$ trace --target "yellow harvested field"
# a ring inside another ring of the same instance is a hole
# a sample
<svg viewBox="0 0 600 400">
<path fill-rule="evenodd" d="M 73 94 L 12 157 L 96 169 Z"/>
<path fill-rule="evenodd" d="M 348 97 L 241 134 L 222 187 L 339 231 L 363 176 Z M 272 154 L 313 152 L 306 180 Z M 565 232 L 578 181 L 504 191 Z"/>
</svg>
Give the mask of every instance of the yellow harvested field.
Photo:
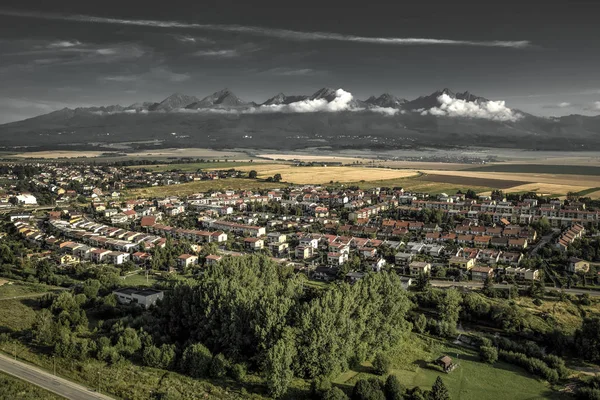
<svg viewBox="0 0 600 400">
<path fill-rule="evenodd" d="M 247 166 L 236 168 L 242 171 L 249 171 L 253 170 L 257 171 L 259 178 L 267 178 L 281 173 L 282 181 L 290 183 L 301 184 L 325 184 L 331 182 L 352 182 L 382 180 L 405 178 L 419 175 L 418 171 L 410 170 L 399 170 L 384 168 L 372 168 L 355 166 L 333 167 L 299 167 L 283 164 L 269 164 L 265 165 L 259 165 Z"/>
</svg>

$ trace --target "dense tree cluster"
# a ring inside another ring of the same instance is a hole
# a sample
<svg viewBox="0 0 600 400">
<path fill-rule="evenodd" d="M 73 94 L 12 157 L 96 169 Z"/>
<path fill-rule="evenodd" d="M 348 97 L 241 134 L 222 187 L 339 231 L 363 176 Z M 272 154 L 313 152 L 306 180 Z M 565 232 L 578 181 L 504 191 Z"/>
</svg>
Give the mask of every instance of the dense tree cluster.
<svg viewBox="0 0 600 400">
<path fill-rule="evenodd" d="M 247 363 L 251 368 L 264 372 L 271 393 L 276 396 L 283 394 L 293 376 L 308 378 L 333 375 L 349 368 L 352 363 L 361 361 L 397 343 L 411 326 L 404 318 L 411 305 L 397 275 L 384 273 L 370 275 L 353 285 L 341 284 L 319 294 L 306 294 L 303 288 L 304 276 L 295 276 L 292 270 L 283 268 L 264 256 L 227 258 L 217 265 L 209 267 L 197 281 L 179 284 L 165 300 L 159 310 L 160 326 L 166 330 L 162 333 L 179 343 L 203 344 L 213 354 L 223 353 L 230 361 Z"/>
</svg>

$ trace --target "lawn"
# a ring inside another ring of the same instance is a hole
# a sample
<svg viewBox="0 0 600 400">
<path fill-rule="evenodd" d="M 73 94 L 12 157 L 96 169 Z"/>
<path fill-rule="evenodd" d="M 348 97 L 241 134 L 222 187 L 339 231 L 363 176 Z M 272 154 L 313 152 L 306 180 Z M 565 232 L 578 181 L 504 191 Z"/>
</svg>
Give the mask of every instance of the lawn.
<svg viewBox="0 0 600 400">
<path fill-rule="evenodd" d="M 63 399 L 62 397 L 38 387 L 34 385 L 7 374 L 0 372 L 0 399 L 7 399 L 32 400 L 45 399 L 52 400 Z"/>
<path fill-rule="evenodd" d="M 121 277 L 123 286 L 135 286 L 133 287 L 142 286 L 152 286 L 158 281 L 162 280 L 162 278 L 153 274 L 149 274 L 147 278 L 144 272 L 137 273 Z"/>
<path fill-rule="evenodd" d="M 0 300 L 9 299 L 15 297 L 34 296 L 40 294 L 56 290 L 59 288 L 42 284 L 38 284 L 21 282 L 12 282 L 11 284 L 7 283 L 1 286 L 0 287 Z"/>
<path fill-rule="evenodd" d="M 37 307 L 37 301 L 34 299 L 13 299 L 9 300 L 0 300 L 0 333 L 7 332 L 19 332 L 30 328 L 34 322 L 35 316 L 34 307 Z"/>
<path fill-rule="evenodd" d="M 375 187 L 400 187 L 406 190 L 420 193 L 441 194 L 439 193 L 454 194 L 460 191 L 464 192 L 468 189 L 471 189 L 479 193 L 487 191 L 491 191 L 492 188 L 480 186 L 467 185 L 466 182 L 463 184 L 455 184 L 423 180 L 421 176 L 399 179 L 381 180 L 361 182 L 355 182 L 354 184 L 364 189 L 367 189 Z"/>
<path fill-rule="evenodd" d="M 418 386 L 424 389 L 430 389 L 437 377 L 441 376 L 448 389 L 453 400 L 501 400 L 538 399 L 561 398 L 560 394 L 552 389 L 548 384 L 535 378 L 519 367 L 501 362 L 491 365 L 479 362 L 477 352 L 433 339 L 411 335 L 404 343 L 391 351 L 390 355 L 394 361 L 394 367 L 391 372 L 399 378 L 400 382 L 408 387 Z M 334 383 L 349 388 L 360 379 L 374 377 L 370 363 L 364 363 L 358 371 L 350 371 L 340 376 Z M 447 355 L 460 365 L 452 372 L 447 374 L 431 364 L 431 361 L 442 355 Z"/>
<path fill-rule="evenodd" d="M 230 178 L 226 179 L 198 181 L 174 185 L 149 187 L 129 190 L 124 194 L 128 198 L 147 198 L 173 196 L 184 196 L 207 191 L 212 190 L 218 191 L 223 190 L 258 190 L 271 189 L 285 187 L 285 184 L 260 181 L 249 179 Z"/>
</svg>

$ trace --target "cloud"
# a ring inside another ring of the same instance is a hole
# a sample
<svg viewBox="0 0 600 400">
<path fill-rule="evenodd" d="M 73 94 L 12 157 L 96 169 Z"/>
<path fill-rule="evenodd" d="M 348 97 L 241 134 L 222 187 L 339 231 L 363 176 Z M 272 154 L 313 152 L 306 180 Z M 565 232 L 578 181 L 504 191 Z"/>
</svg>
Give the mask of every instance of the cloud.
<svg viewBox="0 0 600 400">
<path fill-rule="evenodd" d="M 175 83 L 183 82 L 188 80 L 192 77 L 186 73 L 176 73 L 165 67 L 155 67 L 157 68 L 152 68 L 148 71 L 140 74 L 120 75 L 112 76 L 105 76 L 99 79 L 106 82 L 126 83 L 130 83 L 134 82 L 139 83 L 154 81 L 167 81 Z"/>
<path fill-rule="evenodd" d="M 499 101 L 475 102 L 470 102 L 463 100 L 453 98 L 445 93 L 438 97 L 439 107 L 434 107 L 428 110 L 421 111 L 421 115 L 447 116 L 452 117 L 480 118 L 498 121 L 515 121 L 522 117 L 522 115 L 505 106 L 505 101 Z"/>
<path fill-rule="evenodd" d="M 173 35 L 175 39 L 179 41 L 180 42 L 190 44 L 200 43 L 209 44 L 214 44 L 215 42 L 209 39 L 201 37 L 197 37 L 185 35 Z"/>
<path fill-rule="evenodd" d="M 581 105 L 577 105 L 569 102 L 562 102 L 555 104 L 543 105 L 542 108 L 547 109 L 559 109 L 572 108 Z"/>
<path fill-rule="evenodd" d="M 525 48 L 532 45 L 528 40 L 515 41 L 489 41 L 467 40 L 457 40 L 442 38 L 410 38 L 388 37 L 370 37 L 324 32 L 307 32 L 291 30 L 238 25 L 210 24 L 202 24 L 177 21 L 168 21 L 110 18 L 85 15 L 74 15 L 51 13 L 23 12 L 19 11 L 0 10 L 0 14 L 10 16 L 93 23 L 100 23 L 161 28 L 192 29 L 199 30 L 238 33 L 275 38 L 284 40 L 305 41 L 339 41 L 361 43 L 389 45 L 447 45 L 493 47 L 518 48 Z"/>
<path fill-rule="evenodd" d="M 281 67 L 277 68 L 273 68 L 260 73 L 281 76 L 312 76 L 324 73 L 323 72 L 308 68 L 298 69 L 288 68 L 284 68 Z"/>
<path fill-rule="evenodd" d="M 593 109 L 599 111 L 600 111 L 600 101 L 595 101 L 593 104 Z"/>
<path fill-rule="evenodd" d="M 74 47 L 83 45 L 82 44 L 82 43 L 76 40 L 72 41 L 56 41 L 51 43 L 47 45 L 47 48 L 53 49 L 68 48 Z"/>
<path fill-rule="evenodd" d="M 226 49 L 222 50 L 199 50 L 191 54 L 199 57 L 216 58 L 233 58 L 239 56 L 239 52 L 234 49 Z"/>
<path fill-rule="evenodd" d="M 326 112 L 336 112 L 349 111 L 353 112 L 368 111 L 379 113 L 389 116 L 397 114 L 401 110 L 381 107 L 362 108 L 355 105 L 354 98 L 352 94 L 340 88 L 335 91 L 335 98 L 330 101 L 322 98 L 318 99 L 310 99 L 294 102 L 289 104 L 271 105 L 265 105 L 240 109 L 225 109 L 221 108 L 209 109 L 200 109 L 194 110 L 184 109 L 176 110 L 180 112 L 191 113 L 202 112 L 225 114 L 256 114 L 279 113 L 303 113 Z"/>
<path fill-rule="evenodd" d="M 350 109 L 353 98 L 352 94 L 341 89 L 337 89 L 335 94 L 337 95 L 332 101 L 328 101 L 325 99 L 317 99 L 311 100 L 309 99 L 288 104 L 289 105 L 269 105 L 261 106 L 260 109 L 268 111 L 279 112 L 304 113 L 309 112 L 333 112 L 344 111 Z"/>
</svg>

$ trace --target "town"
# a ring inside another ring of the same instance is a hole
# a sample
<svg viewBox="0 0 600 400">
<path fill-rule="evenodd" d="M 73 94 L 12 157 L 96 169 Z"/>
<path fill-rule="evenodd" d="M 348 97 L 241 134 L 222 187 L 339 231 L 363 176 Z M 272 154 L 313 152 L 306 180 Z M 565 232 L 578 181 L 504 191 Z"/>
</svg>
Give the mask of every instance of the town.
<svg viewBox="0 0 600 400">
<path fill-rule="evenodd" d="M 239 256 L 251 253 L 265 254 L 316 281 L 358 280 L 366 273 L 390 269 L 405 277 L 408 286 L 420 275 L 427 274 L 437 281 L 484 281 L 489 278 L 498 283 L 525 284 L 544 279 L 553 286 L 596 284 L 594 261 L 570 256 L 564 265 L 552 265 L 536 256 L 542 252 L 568 254 L 577 238 L 596 237 L 600 211 L 586 208 L 586 204 L 575 199 L 565 200 L 508 195 L 496 190 L 491 196 L 479 196 L 465 188 L 465 193 L 433 195 L 406 192 L 401 188 L 379 188 L 367 189 L 302 185 L 260 190 L 226 190 L 160 198 L 127 198 L 123 192 L 141 186 L 172 185 L 176 183 L 207 179 L 239 178 L 246 175 L 234 169 L 186 173 L 178 171 L 162 172 L 118 166 L 91 166 L 51 164 L 5 166 L 0 177 L 6 183 L 0 202 L 0 208 L 10 221 L 10 231 L 21 237 L 31 250 L 25 257 L 32 259 L 50 259 L 58 268 L 81 263 L 106 264 L 124 267 L 128 274 L 138 270 L 192 275 L 199 273 L 204 265 L 217 262 L 224 256 Z M 153 262 L 154 252 L 176 242 L 185 250 L 171 266 Z"/>
<path fill-rule="evenodd" d="M 225 397 L 239 384 L 241 399 L 248 393 L 278 398 L 307 398 L 347 398 L 368 399 L 360 391 L 403 392 L 407 399 L 423 399 L 422 393 L 455 392 L 463 382 L 456 368 L 499 374 L 497 393 L 507 380 L 516 381 L 515 391 L 533 396 L 554 386 L 564 393 L 582 393 L 589 389 L 578 360 L 566 363 L 559 355 L 570 354 L 585 360 L 599 360 L 586 343 L 596 336 L 595 304 L 600 293 L 600 234 L 598 201 L 571 193 L 562 198 L 529 193 L 478 192 L 467 187 L 447 193 L 427 193 L 402 188 L 396 180 L 392 187 L 342 183 L 318 184 L 287 183 L 285 172 L 259 176 L 253 163 L 196 160 L 192 163 L 71 162 L 61 161 L 6 163 L 0 167 L 0 299 L 6 307 L 0 307 L 0 351 L 44 367 L 49 362 L 68 378 L 121 398 L 145 398 L 152 381 L 143 374 L 178 373 L 171 378 L 187 390 Z M 283 339 L 269 346 L 270 335 L 286 336 L 281 332 L 293 332 L 287 349 L 298 347 L 283 376 L 276 372 L 281 362 L 275 354 Z M 400 388 L 395 367 L 433 383 Z M 102 381 L 102 373 L 118 374 L 128 364 L 139 378 Z M 325 164 L 301 163 L 302 171 L 336 171 Z M 323 351 L 321 336 L 346 352 Z M 545 353 L 542 346 L 566 343 L 564 350 Z M 409 359 L 424 366 L 417 371 L 401 366 Z M 348 323 L 355 335 L 348 341 L 343 331 Z M 162 387 L 159 398 L 173 392 L 170 385 Z M 316 364 L 305 361 L 319 353 Z M 266 357 L 267 361 L 255 362 L 253 357 Z M 266 328 L 270 334 L 254 336 Z M 387 376 L 384 387 L 378 376 Z"/>
</svg>

